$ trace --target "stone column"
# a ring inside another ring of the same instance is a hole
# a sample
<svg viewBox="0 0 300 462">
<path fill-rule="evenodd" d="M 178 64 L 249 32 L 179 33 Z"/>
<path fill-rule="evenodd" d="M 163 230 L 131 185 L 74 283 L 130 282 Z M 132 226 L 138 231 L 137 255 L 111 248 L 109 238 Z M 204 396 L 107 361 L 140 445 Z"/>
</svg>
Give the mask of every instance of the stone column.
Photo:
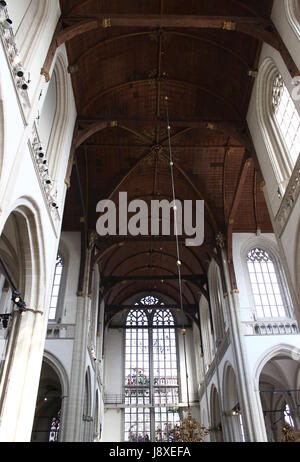
<svg viewBox="0 0 300 462">
<path fill-rule="evenodd" d="M 85 378 L 87 363 L 88 331 L 89 320 L 90 316 L 91 302 L 89 295 L 89 276 L 91 255 L 91 251 L 89 248 L 86 252 L 84 274 L 83 289 L 82 293 L 78 293 L 76 316 L 76 323 L 74 345 L 73 350 L 72 365 L 69 396 L 65 422 L 64 441 L 69 442 L 80 442 L 82 437 L 82 429 L 84 424 L 83 419 L 84 390 L 85 388 Z"/>
<path fill-rule="evenodd" d="M 8 343 L 6 355 L 6 360 L 2 371 L 0 389 L 0 405 L 1 409 L 0 426 L 0 441 L 5 442 L 29 442 L 31 438 L 31 432 L 35 413 L 36 399 L 38 391 L 47 324 L 46 316 L 40 312 L 32 310 L 23 313 L 15 312 L 13 318 Z"/>
<path fill-rule="evenodd" d="M 225 279 L 226 288 L 228 293 L 228 301 L 227 305 L 228 317 L 231 335 L 231 341 L 233 349 L 235 361 L 241 408 L 243 413 L 243 421 L 245 429 L 245 434 L 246 440 L 253 442 L 263 442 L 267 441 L 264 419 L 262 411 L 257 394 L 254 389 L 254 380 L 249 371 L 240 319 L 240 310 L 238 290 L 232 286 L 230 278 L 230 271 L 226 252 L 224 246 L 224 239 L 220 234 L 217 240 L 221 253 Z"/>
</svg>

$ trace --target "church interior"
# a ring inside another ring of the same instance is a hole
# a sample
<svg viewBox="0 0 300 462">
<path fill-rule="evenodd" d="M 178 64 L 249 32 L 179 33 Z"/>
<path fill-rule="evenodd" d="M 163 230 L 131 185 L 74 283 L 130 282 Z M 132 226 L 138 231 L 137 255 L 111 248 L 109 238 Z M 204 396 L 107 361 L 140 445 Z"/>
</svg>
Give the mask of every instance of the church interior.
<svg viewBox="0 0 300 462">
<path fill-rule="evenodd" d="M 193 442 L 217 443 L 300 442 L 300 0 L 40 0 L 0 0 L 0 442 L 164 443 Z M 195 203 L 204 229 L 202 243 L 191 243 L 192 232 L 197 230 Z M 105 233 L 100 233 L 101 213 L 111 209 L 116 214 L 107 216 Z M 158 216 L 148 216 L 157 204 Z"/>
</svg>

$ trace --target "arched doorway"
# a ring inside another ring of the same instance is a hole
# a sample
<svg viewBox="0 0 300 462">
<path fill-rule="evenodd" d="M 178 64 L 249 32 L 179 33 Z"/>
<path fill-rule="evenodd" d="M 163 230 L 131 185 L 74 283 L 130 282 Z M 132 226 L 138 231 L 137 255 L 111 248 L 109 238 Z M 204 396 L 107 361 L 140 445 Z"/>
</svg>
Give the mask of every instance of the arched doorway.
<svg viewBox="0 0 300 462">
<path fill-rule="evenodd" d="M 290 355 L 283 353 L 276 354 L 264 365 L 259 378 L 259 388 L 268 441 L 271 442 L 278 442 L 282 440 L 283 435 L 282 430 L 286 424 L 290 425 L 293 429 L 298 431 L 300 428 L 300 365 L 299 360 L 293 359 L 292 350 Z"/>
<path fill-rule="evenodd" d="M 92 407 L 91 400 L 91 383 L 90 370 L 88 367 L 85 377 L 84 401 L 83 404 L 83 441 L 86 442 L 90 442 L 91 440 L 91 434 L 92 424 L 93 420 L 91 416 L 91 411 Z"/>
<path fill-rule="evenodd" d="M 231 365 L 227 364 L 224 371 L 223 382 L 223 401 L 224 411 L 226 422 L 226 428 L 227 432 L 228 440 L 232 442 L 244 442 L 245 440 L 244 430 L 239 398 L 236 377 L 235 373 Z"/>
<path fill-rule="evenodd" d="M 61 382 L 59 377 L 54 368 L 49 363 L 44 360 L 43 362 L 40 381 L 33 428 L 31 440 L 33 442 L 58 442 L 60 438 L 60 429 L 61 417 L 62 399 L 63 395 Z"/>
<path fill-rule="evenodd" d="M 221 415 L 220 402 L 219 394 L 215 386 L 213 386 L 211 392 L 211 397 L 210 401 L 211 405 L 211 412 L 210 410 L 211 418 L 211 438 L 213 442 L 223 442 L 224 440 Z"/>
<path fill-rule="evenodd" d="M 40 215 L 35 203 L 28 198 L 20 198 L 7 214 L 3 217 L 0 242 L 0 254 L 4 263 L 1 267 L 6 279 L 4 286 L 7 291 L 14 292 L 15 308 L 12 312 L 11 296 L 7 296 L 7 303 L 3 308 L 9 316 L 8 334 L 3 343 L 2 355 L 3 361 L 1 369 L 0 392 L 2 419 L 2 424 L 0 430 L 0 439 L 5 441 L 10 440 L 26 441 L 30 439 L 39 380 L 39 372 L 42 359 L 42 345 L 45 320 L 43 316 L 43 311 L 37 308 L 44 306 L 46 282 L 44 245 Z"/>
</svg>

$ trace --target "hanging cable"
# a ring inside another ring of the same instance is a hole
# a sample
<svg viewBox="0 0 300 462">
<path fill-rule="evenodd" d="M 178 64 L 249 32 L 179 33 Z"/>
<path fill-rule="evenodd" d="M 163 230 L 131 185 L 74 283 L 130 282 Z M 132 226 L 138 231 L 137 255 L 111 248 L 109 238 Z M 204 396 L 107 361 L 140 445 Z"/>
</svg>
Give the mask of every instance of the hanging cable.
<svg viewBox="0 0 300 462">
<path fill-rule="evenodd" d="M 180 257 L 180 252 L 178 232 L 177 213 L 177 207 L 175 186 L 174 171 L 174 164 L 172 151 L 171 138 L 171 128 L 170 123 L 169 112 L 168 97 L 165 98 L 166 103 L 167 123 L 168 140 L 169 148 L 170 169 L 171 173 L 172 195 L 173 199 L 174 221 L 174 225 L 176 244 L 177 262 L 178 278 L 179 288 L 180 306 L 182 317 L 182 330 L 181 330 L 183 338 L 184 354 L 185 365 L 186 379 L 187 397 L 188 409 L 190 409 L 189 386 L 188 380 L 189 378 L 188 374 L 187 361 L 186 338 L 186 332 L 184 320 L 183 297 L 182 282 L 181 267 L 182 263 Z"/>
</svg>

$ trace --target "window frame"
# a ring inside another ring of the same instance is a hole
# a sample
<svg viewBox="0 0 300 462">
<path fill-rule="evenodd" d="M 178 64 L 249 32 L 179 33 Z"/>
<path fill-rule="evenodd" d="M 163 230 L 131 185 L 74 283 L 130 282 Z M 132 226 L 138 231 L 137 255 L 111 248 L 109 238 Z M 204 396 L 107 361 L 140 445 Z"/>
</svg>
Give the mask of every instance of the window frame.
<svg viewBox="0 0 300 462">
<path fill-rule="evenodd" d="M 252 303 L 253 311 L 254 321 L 281 321 L 295 319 L 295 316 L 293 310 L 283 269 L 279 257 L 266 243 L 258 242 L 247 247 L 243 256 L 243 262 L 245 266 L 247 275 L 247 283 L 249 290 L 249 295 Z M 252 284 L 249 271 L 247 259 L 250 252 L 257 248 L 267 253 L 271 259 L 274 266 L 275 273 L 277 277 L 277 280 L 284 306 L 285 312 L 285 316 L 281 317 L 258 317 L 257 312 L 255 300 L 253 292 Z"/>
<path fill-rule="evenodd" d="M 300 154 L 300 147 L 299 152 L 296 159 L 294 160 L 291 152 L 289 148 L 287 143 L 286 136 L 284 136 L 283 130 L 278 120 L 276 112 L 280 109 L 281 101 L 285 93 L 287 94 L 288 100 L 293 106 L 293 117 L 296 113 L 300 121 L 300 115 L 294 102 L 289 90 L 286 85 L 282 76 L 279 71 L 278 72 L 273 81 L 272 100 L 272 114 L 282 141 L 285 146 L 285 150 L 287 158 L 292 167 L 292 171 L 293 171 L 297 162 L 298 158 Z M 283 85 L 282 87 L 281 94 L 278 98 L 279 102 L 277 106 L 273 103 L 274 95 L 274 90 L 276 78 L 277 79 L 281 80 Z M 291 117 L 289 121 L 291 125 Z M 287 133 L 288 134 L 290 133 L 289 129 Z M 299 131 L 299 126 L 298 129 Z"/>
<path fill-rule="evenodd" d="M 181 386 L 180 358 L 179 351 L 179 345 L 178 330 L 176 327 L 176 317 L 172 309 L 168 309 L 168 304 L 163 302 L 160 297 L 153 296 L 159 301 L 155 306 L 160 308 L 153 309 L 147 305 L 143 308 L 137 306 L 136 311 L 144 311 L 147 318 L 147 323 L 144 328 L 148 330 L 149 366 L 149 374 L 150 382 L 149 386 L 145 387 L 145 390 L 149 390 L 150 427 L 150 442 L 152 435 L 152 431 L 154 431 L 154 436 L 156 440 L 156 418 L 155 409 L 162 407 L 158 404 L 154 404 L 155 400 L 155 390 L 161 387 L 155 386 L 153 381 L 154 377 L 153 345 L 153 332 L 156 327 L 153 322 L 156 311 L 167 310 L 171 313 L 174 321 L 174 326 L 166 327 L 168 329 L 173 328 L 175 333 L 176 356 L 177 370 L 177 385 L 175 386 L 170 385 L 170 388 L 176 389 L 178 394 L 178 402 L 181 402 L 182 393 Z M 125 382 L 126 374 L 126 367 L 125 363 L 126 359 L 126 338 L 127 322 L 128 316 L 131 311 L 135 311 L 135 305 L 133 302 L 132 308 L 126 315 L 124 319 L 123 364 L 123 382 L 122 389 L 125 397 L 126 386 Z M 124 442 L 125 440 L 125 410 L 129 408 L 126 406 L 123 412 L 122 427 L 122 436 Z M 141 297 L 139 304 L 142 304 L 141 300 L 142 300 L 147 297 Z M 179 409 L 179 418 L 181 418 L 181 412 Z M 135 389 L 138 390 L 138 384 Z M 151 310 L 153 311 L 149 313 L 149 310 Z M 143 407 L 146 409 L 147 405 Z"/>
<path fill-rule="evenodd" d="M 277 122 L 273 108 L 273 87 L 274 81 L 278 75 L 281 75 L 288 92 L 291 98 L 289 87 L 286 84 L 284 76 L 286 72 L 283 70 L 281 71 L 273 59 L 269 57 L 263 61 L 260 67 L 257 78 L 256 97 L 256 108 L 258 124 L 263 138 L 264 143 L 276 182 L 278 186 L 278 193 L 280 198 L 283 197 L 293 172 L 295 166 L 288 151 L 287 146 Z"/>
<path fill-rule="evenodd" d="M 52 282 L 51 290 L 51 294 L 49 304 L 49 312 L 48 323 L 51 324 L 57 324 L 61 322 L 62 314 L 62 302 L 64 290 L 62 289 L 65 287 L 66 267 L 65 261 L 66 261 L 62 253 L 59 250 L 56 260 L 54 275 Z M 61 259 L 62 263 L 62 270 L 57 300 L 56 310 L 55 317 L 50 319 L 51 303 L 53 295 L 54 283 L 56 275 L 58 257 Z"/>
</svg>

